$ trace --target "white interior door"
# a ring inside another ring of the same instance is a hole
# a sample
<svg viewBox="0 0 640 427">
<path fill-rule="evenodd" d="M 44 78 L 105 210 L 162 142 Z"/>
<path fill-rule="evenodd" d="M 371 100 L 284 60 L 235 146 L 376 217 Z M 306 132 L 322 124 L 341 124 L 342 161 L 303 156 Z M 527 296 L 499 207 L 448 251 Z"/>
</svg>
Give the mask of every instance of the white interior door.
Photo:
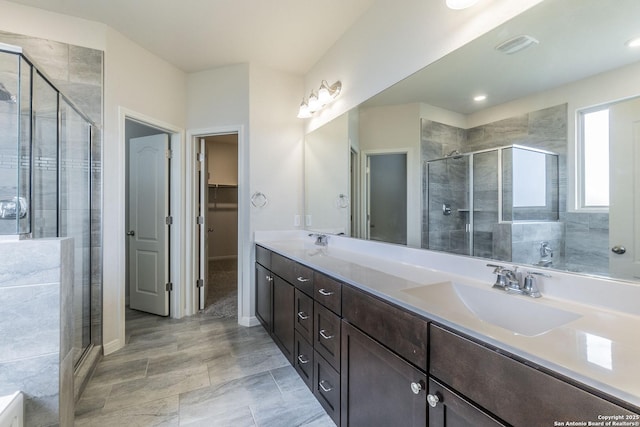
<svg viewBox="0 0 640 427">
<path fill-rule="evenodd" d="M 131 139 L 129 147 L 129 228 L 128 234 L 129 258 L 130 308 L 163 316 L 169 316 L 168 263 L 169 227 L 167 223 L 168 212 L 169 162 L 168 158 L 169 138 L 167 133 Z"/>
<path fill-rule="evenodd" d="M 631 279 L 640 279 L 640 198 L 638 194 L 640 187 L 640 98 L 629 100 L 615 104 L 610 107 L 610 222 L 610 271 L 616 277 Z"/>
<path fill-rule="evenodd" d="M 199 310 L 204 310 L 206 305 L 208 290 L 208 226 L 207 222 L 208 216 L 208 187 L 209 175 L 207 151 L 207 145 L 206 140 L 202 137 L 199 144 L 199 153 L 198 157 L 199 165 L 199 209 L 197 221 L 198 227 L 199 255 L 199 272 L 199 280 L 198 284 L 199 288 Z"/>
</svg>

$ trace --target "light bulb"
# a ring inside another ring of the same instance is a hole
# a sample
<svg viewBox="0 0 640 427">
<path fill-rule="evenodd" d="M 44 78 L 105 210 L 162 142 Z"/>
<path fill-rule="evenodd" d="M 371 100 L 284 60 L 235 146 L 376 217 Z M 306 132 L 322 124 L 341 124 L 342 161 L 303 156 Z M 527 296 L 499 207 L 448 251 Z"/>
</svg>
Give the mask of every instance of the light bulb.
<svg viewBox="0 0 640 427">
<path fill-rule="evenodd" d="M 308 104 L 308 108 L 311 113 L 313 113 L 319 110 L 322 106 L 319 101 L 318 96 L 315 92 L 316 91 L 312 91 L 309 97 Z"/>
<path fill-rule="evenodd" d="M 299 110 L 297 117 L 300 118 L 310 118 L 311 116 L 307 102 L 303 99 L 300 105 Z"/>
</svg>

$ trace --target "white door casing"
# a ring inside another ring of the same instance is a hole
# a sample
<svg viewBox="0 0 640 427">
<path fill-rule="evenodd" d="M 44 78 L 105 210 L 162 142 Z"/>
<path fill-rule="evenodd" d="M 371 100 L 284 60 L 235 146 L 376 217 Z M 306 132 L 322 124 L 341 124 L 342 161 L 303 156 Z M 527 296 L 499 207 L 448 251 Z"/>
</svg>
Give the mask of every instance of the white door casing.
<svg viewBox="0 0 640 427">
<path fill-rule="evenodd" d="M 169 247 L 169 227 L 167 223 L 169 212 L 168 196 L 169 182 L 169 137 L 166 133 L 152 136 L 131 139 L 129 147 L 129 228 L 128 234 L 129 258 L 130 308 L 164 316 L 169 316 L 169 293 L 167 286 L 169 279 L 168 263 Z"/>
<path fill-rule="evenodd" d="M 200 180 L 198 193 L 199 207 L 198 218 L 197 222 L 198 226 L 199 254 L 198 258 L 199 270 L 199 299 L 198 310 L 204 310 L 206 305 L 208 290 L 208 226 L 207 222 L 208 218 L 208 185 L 209 175 L 206 138 L 200 138 L 199 152 L 197 160 L 199 164 L 199 168 L 200 172 L 199 177 Z"/>
<path fill-rule="evenodd" d="M 609 258 L 610 272 L 613 276 L 633 280 L 640 279 L 640 198 L 638 194 L 640 187 L 640 97 L 611 105 L 609 110 L 610 130 L 610 175 L 609 240 L 611 252 Z"/>
</svg>

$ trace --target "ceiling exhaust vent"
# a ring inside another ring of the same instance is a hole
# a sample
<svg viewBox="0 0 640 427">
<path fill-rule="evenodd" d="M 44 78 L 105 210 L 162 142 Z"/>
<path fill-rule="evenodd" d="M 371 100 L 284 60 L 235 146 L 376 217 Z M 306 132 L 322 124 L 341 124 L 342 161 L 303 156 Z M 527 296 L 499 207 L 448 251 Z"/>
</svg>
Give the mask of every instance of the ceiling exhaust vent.
<svg viewBox="0 0 640 427">
<path fill-rule="evenodd" d="M 531 36 L 527 35 L 520 35 L 505 41 L 495 47 L 496 50 L 502 53 L 510 55 L 516 53 L 525 49 L 531 46 L 539 43 L 539 41 Z"/>
</svg>

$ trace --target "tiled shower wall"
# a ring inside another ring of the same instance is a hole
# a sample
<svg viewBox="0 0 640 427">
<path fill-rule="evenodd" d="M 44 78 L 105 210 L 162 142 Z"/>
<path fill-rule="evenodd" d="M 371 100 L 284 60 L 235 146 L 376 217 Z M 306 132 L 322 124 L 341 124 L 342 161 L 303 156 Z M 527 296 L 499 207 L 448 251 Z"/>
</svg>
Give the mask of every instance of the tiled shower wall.
<svg viewBox="0 0 640 427">
<path fill-rule="evenodd" d="M 422 120 L 421 145 L 421 161 L 425 161 L 443 157 L 452 151 L 469 152 L 516 144 L 550 151 L 558 154 L 559 213 L 560 227 L 551 223 L 546 227 L 541 228 L 531 224 L 514 225 L 509 231 L 500 226 L 491 232 L 495 234 L 492 258 L 527 263 L 536 257 L 541 241 L 548 241 L 554 252 L 553 267 L 575 271 L 597 270 L 603 272 L 608 271 L 608 214 L 567 213 L 567 136 L 568 116 L 566 103 L 557 106 L 509 118 L 466 130 L 427 120 Z M 429 230 L 426 201 L 426 190 L 423 194 L 423 232 L 422 241 L 423 247 L 427 247 L 427 238 L 435 234 L 439 237 L 437 244 L 444 247 L 442 234 L 437 230 Z M 423 189 L 426 189 L 426 177 L 423 173 Z"/>
<path fill-rule="evenodd" d="M 91 153 L 90 164 L 85 163 L 63 164 L 61 172 L 71 174 L 75 171 L 90 169 L 91 206 L 89 215 L 91 219 L 90 277 L 91 285 L 91 308 L 89 324 L 92 344 L 102 345 L 102 130 L 103 88 L 103 51 L 6 32 L 0 32 L 0 42 L 22 47 L 24 53 L 35 62 L 37 67 L 42 70 L 55 86 L 70 99 L 85 114 L 97 125 L 90 149 Z M 54 156 L 34 152 L 36 168 L 45 173 L 50 162 L 55 161 Z M 87 189 L 84 182 L 69 188 L 71 196 Z M 75 243 L 79 250 L 87 244 L 88 240 Z"/>
<path fill-rule="evenodd" d="M 40 239 L 42 240 L 0 241 L 0 319 L 0 395 L 6 395 L 19 390 L 25 394 L 25 426 L 72 426 L 74 417 L 73 337 L 72 294 L 73 258 L 74 249 L 72 239 Z"/>
</svg>

